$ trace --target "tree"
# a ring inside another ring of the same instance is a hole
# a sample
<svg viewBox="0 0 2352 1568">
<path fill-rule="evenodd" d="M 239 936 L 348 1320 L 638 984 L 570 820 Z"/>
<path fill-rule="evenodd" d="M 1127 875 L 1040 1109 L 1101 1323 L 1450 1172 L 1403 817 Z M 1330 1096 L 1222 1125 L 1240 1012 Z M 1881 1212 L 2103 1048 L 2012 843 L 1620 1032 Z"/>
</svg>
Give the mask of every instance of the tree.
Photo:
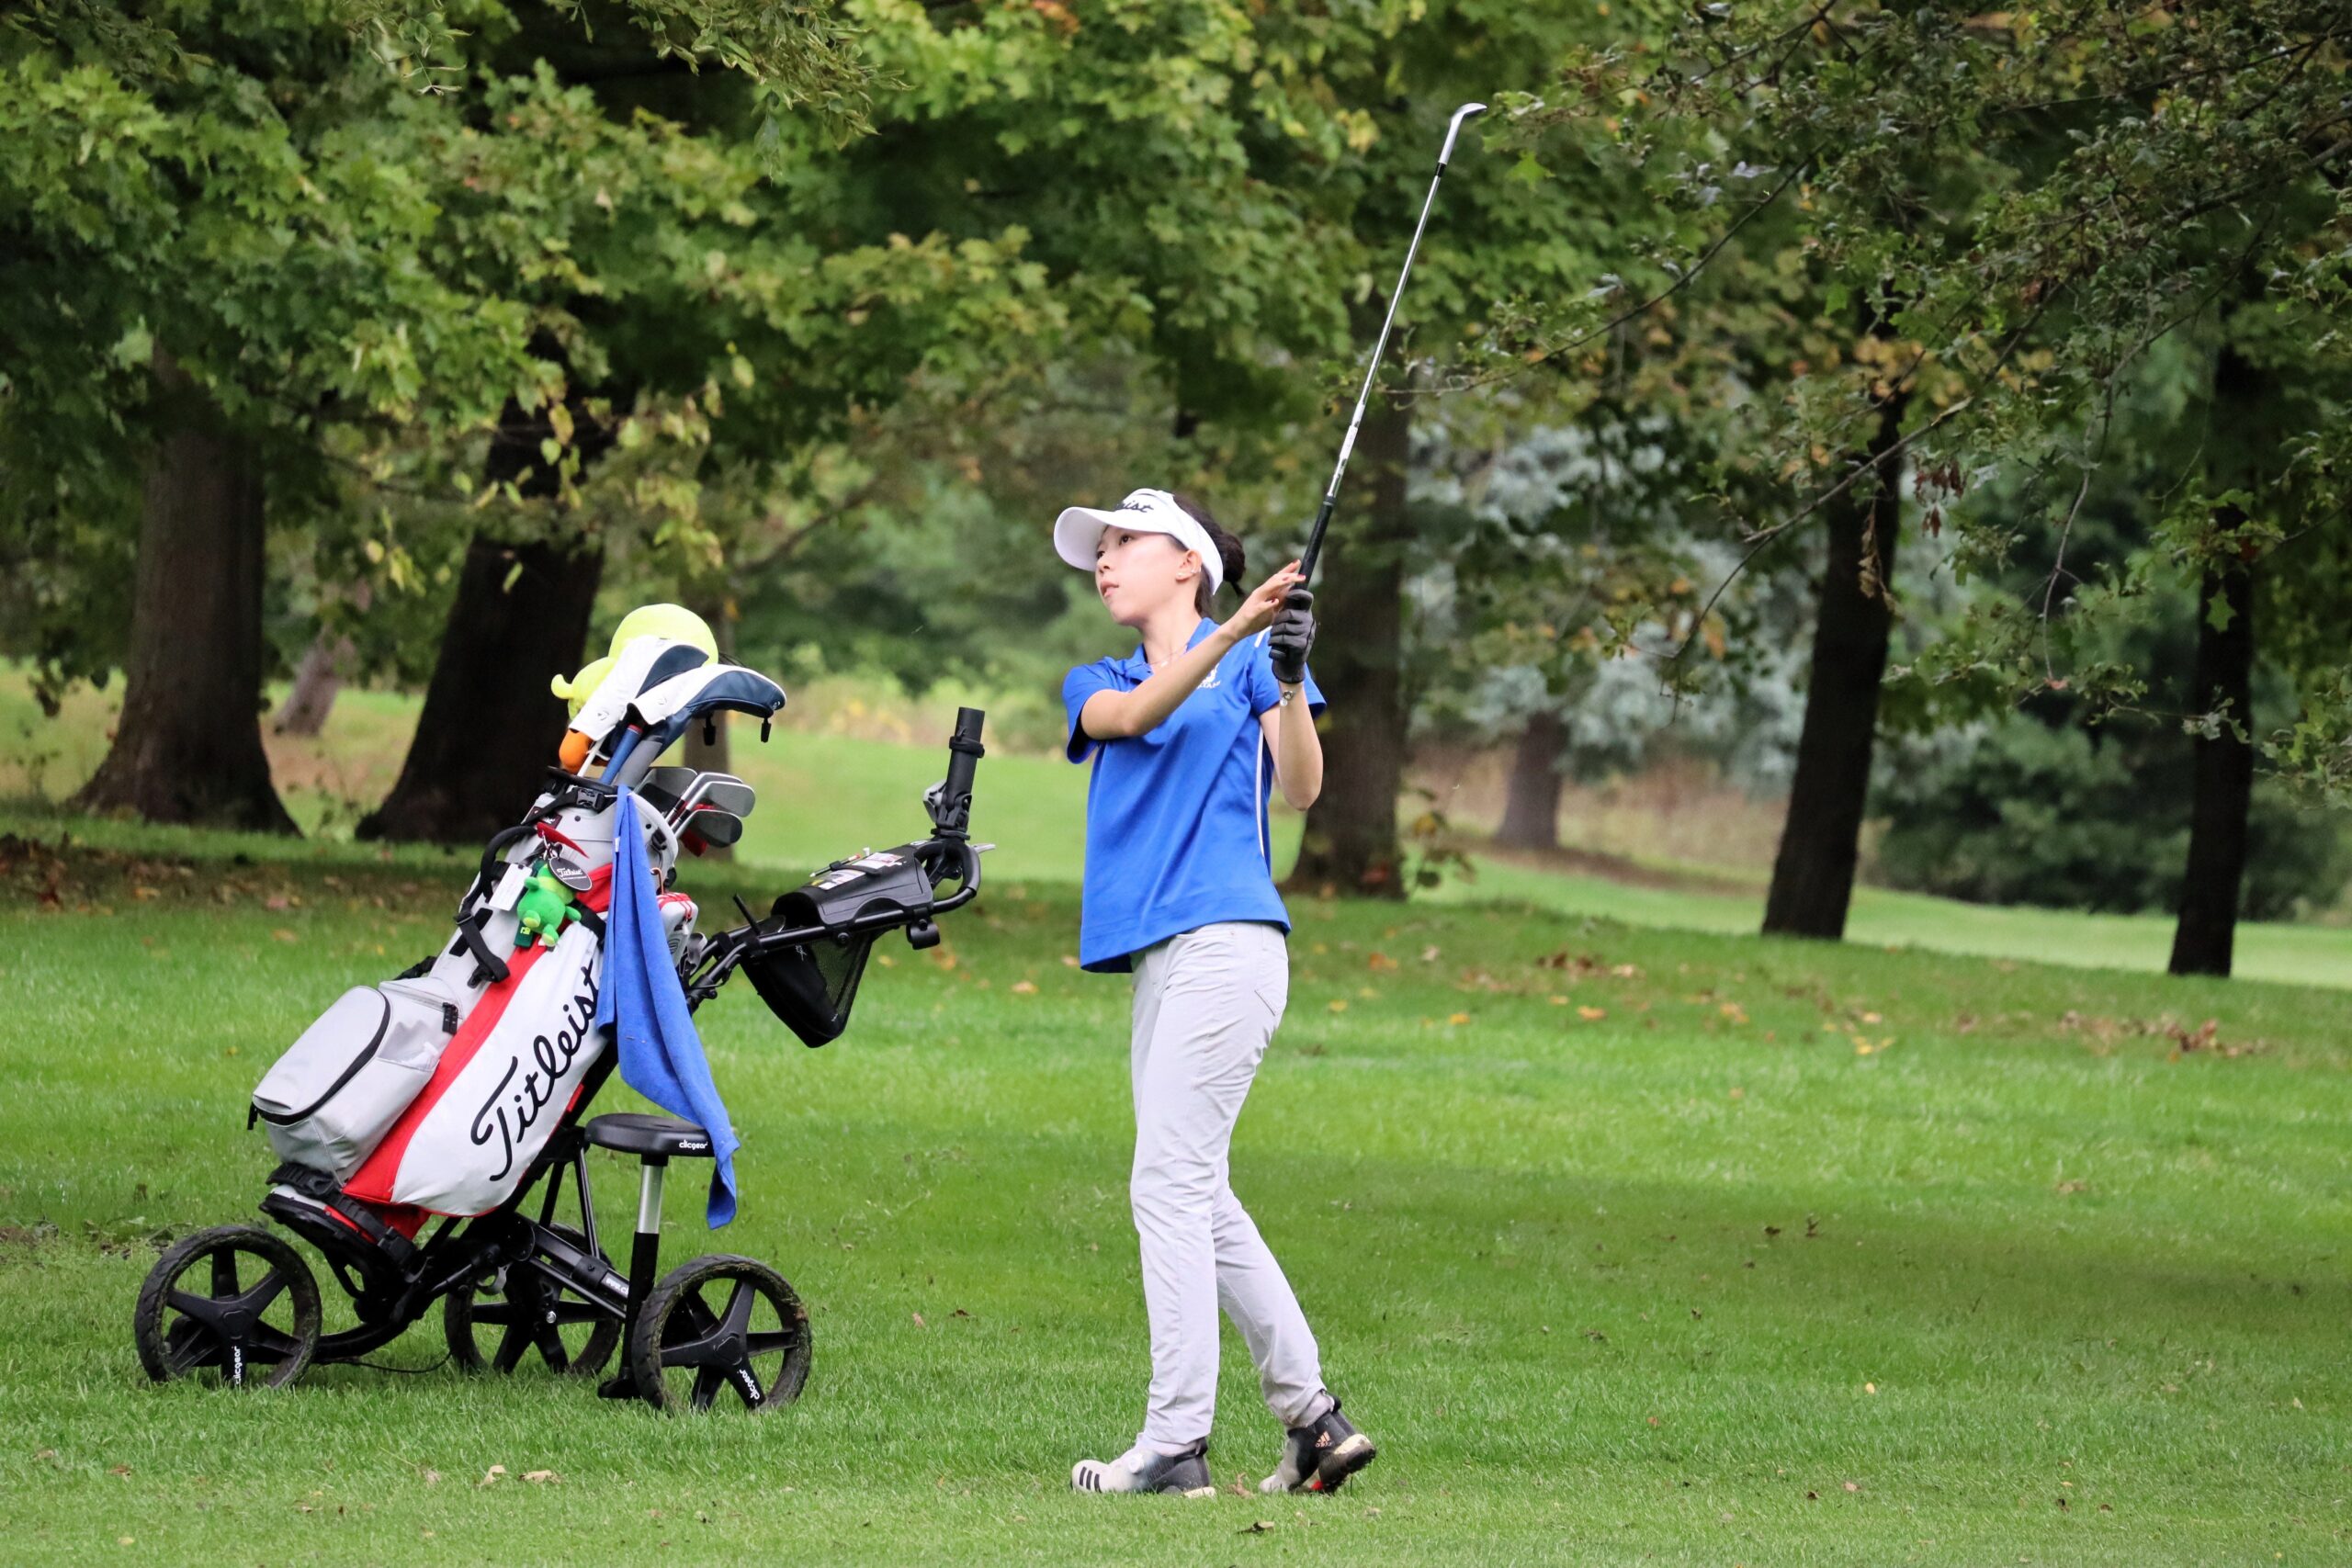
<svg viewBox="0 0 2352 1568">
<path fill-rule="evenodd" d="M 1617 140 L 1690 209 L 1710 205 L 1729 155 L 1788 171 L 1683 254 L 1687 264 L 1660 297 L 1680 296 L 1742 229 L 1786 227 L 1833 313 L 1852 305 L 1873 313 L 1898 351 L 1871 377 L 1837 374 L 1808 355 L 1756 451 L 1811 492 L 1787 517 L 1748 532 L 1758 548 L 1877 478 L 1897 456 L 1917 478 L 1926 518 L 1957 524 L 1962 573 L 1999 561 L 2018 524 L 1955 503 L 1977 473 L 2019 471 L 2041 479 L 2040 517 L 2061 542 L 2107 452 L 2104 427 L 2117 388 L 2154 344 L 2206 320 L 2245 276 L 2261 276 L 2308 313 L 2304 341 L 2314 355 L 2340 354 L 2340 334 L 2324 308 L 2341 300 L 2345 160 L 2341 9 L 2314 0 L 2280 0 L 2179 14 L 2098 0 L 1996 14 L 1860 2 L 1770 13 L 1703 6 L 1653 56 L 1588 56 L 1570 62 L 1583 113 L 1618 124 Z M 1913 672 L 2018 689 L 2068 681 L 2110 702 L 2133 696 L 2131 671 L 2058 671 L 2040 631 L 1990 618 Z M 2282 430 L 2266 493 L 2294 497 L 2300 523 L 2324 529 L 2341 516 L 2346 440 L 2340 418 Z M 2295 533 L 2265 519 L 2251 536 L 2208 498 L 2168 514 L 2158 549 L 2199 567 Z M 1889 386 L 1910 388 L 1914 422 L 1892 444 L 1854 445 L 1844 434 L 1883 414 Z M 2044 593 L 2042 622 L 2084 609 L 2083 595 Z M 2222 814 L 2242 813 L 2244 795 L 2217 775 Z M 2098 603 L 2131 614 L 2146 596 L 2117 592 Z"/>
<path fill-rule="evenodd" d="M 174 567 L 173 594 L 141 592 L 123 657 L 133 674 L 117 744 L 85 804 L 288 827 L 259 758 L 257 575 L 263 527 L 333 530 L 347 513 L 354 474 L 379 482 L 399 450 L 446 454 L 512 399 L 537 408 L 557 389 L 549 367 L 531 351 L 532 314 L 508 283 L 560 267 L 560 249 L 534 248 L 518 273 L 463 278 L 450 265 L 442 217 L 460 188 L 440 156 L 474 102 L 403 85 L 447 85 L 457 39 L 438 7 L 399 0 L 308 0 L 263 12 L 129 12 L 74 0 L 42 0 L 11 13 L 0 34 L 0 285 L 33 307 L 0 346 L 0 457 L 10 542 L 64 538 L 102 558 L 121 487 L 108 482 L 126 448 L 153 447 L 141 534 Z M 854 118 L 858 77 L 835 51 L 822 9 L 781 6 L 752 13 L 711 0 L 634 0 L 630 9 L 665 55 L 716 55 L 759 79 L 771 105 L 817 93 Z M 43 699 L 70 679 L 104 674 L 119 643 L 77 623 L 70 593 L 36 599 Z M 234 545 L 207 551 L 175 544 L 209 518 Z M 160 613 L 180 600 L 222 607 L 198 629 Z M 513 15 L 490 6 L 469 16 L 482 32 L 504 32 Z M 203 711 L 165 711 L 202 693 Z"/>
</svg>

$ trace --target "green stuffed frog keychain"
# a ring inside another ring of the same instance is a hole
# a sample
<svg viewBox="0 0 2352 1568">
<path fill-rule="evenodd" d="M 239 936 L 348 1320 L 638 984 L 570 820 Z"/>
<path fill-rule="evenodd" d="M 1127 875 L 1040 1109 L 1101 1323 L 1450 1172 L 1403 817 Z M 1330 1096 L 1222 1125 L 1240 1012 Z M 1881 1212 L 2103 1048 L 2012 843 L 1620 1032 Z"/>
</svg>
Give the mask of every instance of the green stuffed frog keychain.
<svg viewBox="0 0 2352 1568">
<path fill-rule="evenodd" d="M 542 865 L 528 875 L 525 890 L 515 905 L 518 923 L 514 945 L 518 949 L 527 946 L 536 938 L 541 947 L 552 947 L 565 922 L 577 918 L 573 891 Z"/>
</svg>

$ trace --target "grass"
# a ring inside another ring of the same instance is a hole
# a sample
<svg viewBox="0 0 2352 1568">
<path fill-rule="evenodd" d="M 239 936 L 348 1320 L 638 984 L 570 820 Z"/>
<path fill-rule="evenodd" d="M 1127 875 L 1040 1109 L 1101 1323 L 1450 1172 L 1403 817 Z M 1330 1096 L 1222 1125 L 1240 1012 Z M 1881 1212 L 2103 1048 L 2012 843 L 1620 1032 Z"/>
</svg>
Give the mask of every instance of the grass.
<svg viewBox="0 0 2352 1568">
<path fill-rule="evenodd" d="M 1069 968 L 1077 910 L 1068 886 L 1002 874 L 933 955 L 888 949 L 843 1042 L 806 1052 L 741 991 L 703 1015 L 713 1064 L 742 1134 L 743 1218 L 708 1236 L 675 1182 L 666 1260 L 710 1247 L 774 1260 L 811 1304 L 818 1359 L 807 1395 L 770 1418 L 662 1419 L 550 1379 L 321 1369 L 282 1394 L 148 1387 L 130 1348 L 130 1306 L 156 1236 L 251 1216 L 270 1161 L 241 1103 L 273 1054 L 345 985 L 389 972 L 439 938 L 459 874 L 436 852 L 229 840 L 108 826 L 61 863 L 20 853 L 0 879 L 0 992 L 17 1024 L 0 1065 L 0 1507 L 14 1562 L 879 1562 L 1964 1563 L 2344 1562 L 2352 1408 L 2343 1351 L 2352 1222 L 2352 1065 L 2334 994 L 1641 927 L 1536 905 L 1300 903 L 1292 1006 L 1235 1141 L 1234 1180 L 1300 1287 L 1336 1386 L 1385 1447 L 1380 1462 L 1335 1499 L 1173 1503 L 1069 1495 L 1069 1461 L 1123 1445 L 1139 1419 L 1147 1352 L 1125 1198 L 1125 987 Z M 883 840 L 913 815 L 899 774 L 809 776 L 793 806 Z M 1276 1442 L 1238 1347 L 1228 1345 L 1213 1461 L 1221 1479 L 1263 1472 Z M 1052 817 L 993 757 L 982 773 L 989 832 Z M 598 1164 L 606 1225 L 626 1228 L 630 1167 Z M 694 873 L 696 890 L 773 891 L 777 878 L 753 868 Z M 429 1369 L 441 1352 L 431 1319 L 380 1359 Z"/>
<path fill-rule="evenodd" d="M 2162 974 L 2168 964 L 2175 921 L 2164 915 L 2096 915 L 2066 910 L 1973 905 L 1921 894 L 1860 886 L 1855 892 L 1846 934 L 1849 943 Z M 1573 916 L 1729 934 L 1755 932 L 1760 925 L 1765 891 L 1730 888 L 1642 886 L 1483 856 L 1476 856 L 1474 879 L 1450 878 L 1433 896 L 1444 902 L 1522 901 Z M 2237 929 L 2233 969 L 2238 977 L 2329 987 L 2352 987 L 2352 931 L 2339 925 L 2242 921 Z"/>
</svg>

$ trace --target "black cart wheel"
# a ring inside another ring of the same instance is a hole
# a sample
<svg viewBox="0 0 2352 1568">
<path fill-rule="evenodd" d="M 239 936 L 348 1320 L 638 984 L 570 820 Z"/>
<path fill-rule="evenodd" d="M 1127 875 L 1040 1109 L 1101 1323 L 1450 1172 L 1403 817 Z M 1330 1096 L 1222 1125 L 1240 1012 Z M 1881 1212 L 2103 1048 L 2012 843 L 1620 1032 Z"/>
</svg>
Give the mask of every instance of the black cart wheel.
<svg viewBox="0 0 2352 1568">
<path fill-rule="evenodd" d="M 663 1277 L 649 1293 L 629 1338 L 629 1367 L 639 1393 L 660 1409 L 707 1411 L 722 1387 L 730 1388 L 752 1413 L 763 1413 L 797 1399 L 805 1384 L 812 1358 L 808 1314 L 789 1282 L 769 1266 L 743 1256 L 710 1255 L 691 1260 Z"/>
<path fill-rule="evenodd" d="M 597 1376 L 612 1357 L 621 1337 L 621 1320 L 560 1286 L 536 1267 L 514 1265 L 454 1287 L 445 1299 L 444 1327 L 452 1362 L 468 1372 L 513 1373 L 529 1352 L 535 1351 L 552 1372 L 583 1378 Z M 576 1228 L 553 1227 L 565 1240 L 585 1251 L 587 1240 Z"/>
<path fill-rule="evenodd" d="M 288 1244 L 259 1227 L 240 1224 L 210 1228 L 175 1243 L 162 1255 L 141 1286 L 135 1311 L 134 1334 L 141 1366 L 157 1383 L 209 1373 L 226 1387 L 285 1386 L 301 1376 L 318 1343 L 322 1324 L 321 1300 L 314 1280 L 300 1258 Z"/>
</svg>

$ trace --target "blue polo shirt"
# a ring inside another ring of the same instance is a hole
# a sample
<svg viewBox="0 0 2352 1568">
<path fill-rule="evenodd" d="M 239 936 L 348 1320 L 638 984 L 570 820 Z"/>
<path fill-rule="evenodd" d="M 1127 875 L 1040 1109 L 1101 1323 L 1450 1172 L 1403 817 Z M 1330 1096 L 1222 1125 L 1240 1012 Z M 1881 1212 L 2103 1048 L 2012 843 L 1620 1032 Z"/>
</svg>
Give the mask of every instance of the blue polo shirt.
<svg viewBox="0 0 2352 1568">
<path fill-rule="evenodd" d="M 1267 806 L 1275 779 L 1272 757 L 1265 747 L 1259 716 L 1280 703 L 1263 633 L 1227 652 L 1209 676 L 1156 728 L 1140 736 L 1100 741 L 1082 731 L 1079 715 L 1097 691 L 1132 691 L 1152 673 L 1140 649 L 1127 658 L 1107 658 L 1070 670 L 1062 687 L 1069 726 L 1067 754 L 1074 763 L 1094 759 L 1089 789 L 1080 953 L 1081 967 L 1093 972 L 1127 972 L 1131 954 L 1174 935 L 1220 921 L 1256 921 L 1291 927 L 1271 873 Z M 1301 698 L 1315 716 L 1327 706 L 1310 673 Z M 1204 616 L 1186 645 L 1193 648 L 1215 630 L 1216 623 Z"/>
</svg>

